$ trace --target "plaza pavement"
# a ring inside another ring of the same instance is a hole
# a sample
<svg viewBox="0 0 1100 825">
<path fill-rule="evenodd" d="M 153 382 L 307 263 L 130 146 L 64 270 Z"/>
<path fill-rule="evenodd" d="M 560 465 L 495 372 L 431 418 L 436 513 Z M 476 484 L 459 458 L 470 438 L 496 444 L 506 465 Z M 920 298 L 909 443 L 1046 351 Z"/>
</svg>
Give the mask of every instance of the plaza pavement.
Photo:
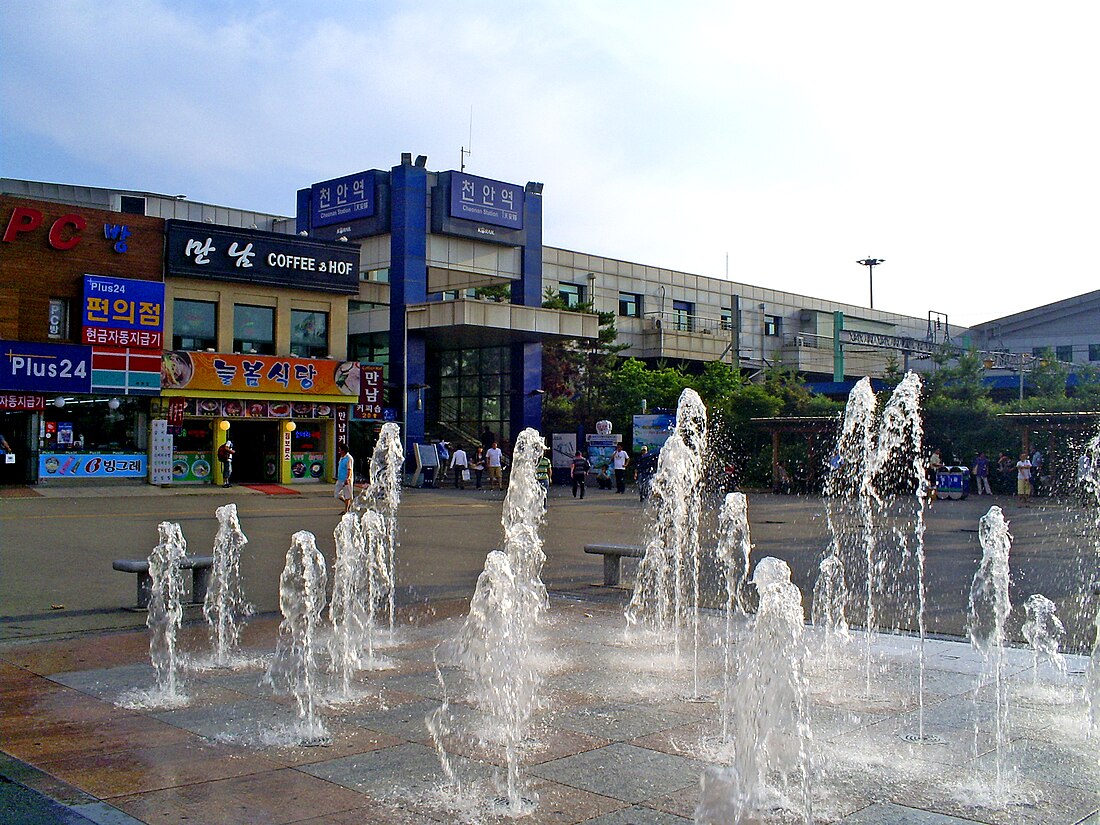
<svg viewBox="0 0 1100 825">
<path fill-rule="evenodd" d="M 0 822 L 132 825 L 136 822 L 295 823 L 315 825 L 458 822 L 458 814 L 423 801 L 442 776 L 422 720 L 441 700 L 431 666 L 433 646 L 465 611 L 487 550 L 499 543 L 502 494 L 446 489 L 404 491 L 398 575 L 402 622 L 419 629 L 398 652 L 399 668 L 368 676 L 364 702 L 324 711 L 334 740 L 328 748 L 286 748 L 225 741 L 224 731 L 285 720 L 290 706 L 258 685 L 259 672 L 191 674 L 192 707 L 170 711 L 123 709 L 115 704 L 124 691 L 151 683 L 144 615 L 119 610 L 133 599 L 133 577 L 110 570 L 111 558 L 145 556 L 155 543 L 157 521 L 180 520 L 193 554 L 208 553 L 217 524 L 212 511 L 225 501 L 236 501 L 249 542 L 243 564 L 248 596 L 260 610 L 245 629 L 245 647 L 259 654 L 273 647 L 277 580 L 291 532 L 310 528 L 331 561 L 331 532 L 340 514 L 328 488 L 303 489 L 298 496 L 269 496 L 245 488 L 172 490 L 138 486 L 123 488 L 40 489 L 32 496 L 0 501 Z M 583 503 L 554 487 L 543 532 L 548 560 L 544 573 L 558 621 L 577 620 L 579 629 L 554 643 L 560 664 L 550 680 L 550 710 L 540 731 L 545 747 L 529 757 L 527 769 L 541 800 L 535 815 L 522 821 L 608 825 L 683 825 L 690 822 L 703 762 L 690 745 L 715 716 L 714 702 L 683 702 L 668 678 L 624 657 L 613 642 L 629 590 L 600 587 L 602 560 L 582 553 L 584 542 L 637 543 L 644 533 L 644 512 L 634 496 L 592 491 Z M 1100 769 L 1066 744 L 1060 708 L 1028 707 L 1018 747 L 1042 803 L 984 812 L 942 791 L 940 775 L 989 775 L 989 740 L 978 747 L 964 709 L 971 706 L 975 657 L 967 645 L 947 641 L 930 648 L 930 722 L 944 747 L 914 749 L 892 734 L 913 724 L 912 694 L 884 695 L 860 710 L 837 709 L 835 695 L 815 696 L 825 726 L 817 735 L 842 755 L 854 741 L 868 748 L 868 760 L 883 752 L 924 777 L 890 786 L 858 764 L 839 772 L 841 794 L 823 800 L 827 822 L 935 825 L 1044 823 L 1096 825 Z M 1083 582 L 1076 560 L 1091 537 L 1090 513 L 1054 501 L 1019 503 L 998 499 L 1013 527 L 1014 605 L 1038 590 L 1069 607 Z M 990 499 L 938 503 L 927 518 L 928 623 L 932 633 L 961 634 L 969 585 L 980 556 L 976 525 Z M 752 495 L 749 502 L 755 558 L 773 554 L 788 561 L 807 597 L 827 540 L 820 498 Z M 464 769 L 483 772 L 495 762 L 458 741 L 447 745 Z M 199 611 L 190 607 L 180 647 L 199 650 L 206 639 Z M 1028 653 L 1012 659 L 1014 679 L 1025 678 Z M 1070 667 L 1079 681 L 1084 665 L 1077 658 Z"/>
</svg>

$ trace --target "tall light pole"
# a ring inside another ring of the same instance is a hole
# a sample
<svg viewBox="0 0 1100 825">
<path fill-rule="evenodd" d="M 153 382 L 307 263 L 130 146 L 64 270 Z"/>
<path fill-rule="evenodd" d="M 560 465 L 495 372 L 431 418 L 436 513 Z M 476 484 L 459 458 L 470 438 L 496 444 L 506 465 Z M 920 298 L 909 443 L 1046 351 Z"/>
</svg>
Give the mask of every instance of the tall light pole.
<svg viewBox="0 0 1100 825">
<path fill-rule="evenodd" d="M 857 261 L 857 263 L 868 267 L 869 272 L 870 294 L 870 308 L 873 309 L 873 270 L 875 266 L 884 262 L 884 259 L 880 259 L 868 257 Z"/>
</svg>

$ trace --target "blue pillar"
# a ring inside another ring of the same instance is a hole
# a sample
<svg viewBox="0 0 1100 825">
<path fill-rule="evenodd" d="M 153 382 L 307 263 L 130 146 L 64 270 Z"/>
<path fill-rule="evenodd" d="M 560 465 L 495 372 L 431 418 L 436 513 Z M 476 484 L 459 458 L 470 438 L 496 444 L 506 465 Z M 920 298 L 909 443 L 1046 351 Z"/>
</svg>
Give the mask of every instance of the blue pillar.
<svg viewBox="0 0 1100 825">
<path fill-rule="evenodd" d="M 424 168 L 403 164 L 393 168 L 390 173 L 391 195 L 390 330 L 390 380 L 399 386 L 396 396 L 401 406 L 401 419 L 406 424 L 405 439 L 406 456 L 411 460 L 412 444 L 423 442 L 425 437 L 425 410 L 416 408 L 418 397 L 423 397 L 425 390 L 410 390 L 408 387 L 425 384 L 425 342 L 422 333 L 408 333 L 406 327 L 406 306 L 427 301 L 426 237 L 427 233 L 427 173 Z"/>
<path fill-rule="evenodd" d="M 543 395 L 533 391 L 542 389 L 542 343 L 521 343 L 511 345 L 511 367 L 513 382 L 510 419 L 512 442 L 524 428 L 531 427 L 541 430 Z M 525 188 L 524 211 L 525 242 L 521 252 L 521 277 L 512 283 L 512 303 L 532 307 L 541 307 L 542 301 L 542 184 L 528 183 Z"/>
</svg>

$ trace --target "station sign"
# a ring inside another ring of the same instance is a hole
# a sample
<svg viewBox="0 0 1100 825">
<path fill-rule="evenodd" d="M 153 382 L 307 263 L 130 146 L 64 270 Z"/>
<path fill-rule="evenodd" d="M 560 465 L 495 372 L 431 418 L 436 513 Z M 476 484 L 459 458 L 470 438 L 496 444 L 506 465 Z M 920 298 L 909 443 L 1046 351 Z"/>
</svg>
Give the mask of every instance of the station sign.
<svg viewBox="0 0 1100 825">
<path fill-rule="evenodd" d="M 517 230 L 523 230 L 524 186 L 511 184 L 452 171 L 450 175 L 450 217 Z"/>
<path fill-rule="evenodd" d="M 370 217 L 375 214 L 376 204 L 374 176 L 370 171 L 313 184 L 310 190 L 311 200 L 311 227 L 318 227 Z"/>
</svg>

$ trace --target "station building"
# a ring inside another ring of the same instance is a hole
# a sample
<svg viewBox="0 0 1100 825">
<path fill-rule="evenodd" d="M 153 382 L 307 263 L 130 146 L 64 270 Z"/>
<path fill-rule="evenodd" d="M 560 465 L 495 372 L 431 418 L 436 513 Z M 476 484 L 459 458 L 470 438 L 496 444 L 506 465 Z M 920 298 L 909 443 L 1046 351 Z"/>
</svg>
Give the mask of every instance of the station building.
<svg viewBox="0 0 1100 825">
<path fill-rule="evenodd" d="M 965 340 L 966 332 L 939 315 L 906 316 L 743 283 L 558 248 L 544 243 L 542 183 L 498 181 L 459 171 L 430 171 L 426 157 L 403 154 L 391 169 L 369 169 L 299 189 L 294 217 L 198 203 L 181 196 L 0 179 L 0 193 L 62 204 L 159 220 L 162 234 L 163 332 L 164 384 L 148 408 L 151 421 L 165 421 L 176 437 L 167 472 L 175 483 L 220 479 L 215 456 L 218 445 L 230 438 L 238 448 L 237 479 L 295 481 L 297 475 L 331 477 L 332 443 L 349 432 L 353 446 L 364 443 L 384 419 L 399 422 L 410 445 L 436 437 L 468 444 L 492 438 L 512 444 L 523 427 L 541 427 L 543 343 L 598 338 L 597 315 L 543 308 L 547 288 L 574 305 L 590 301 L 598 311 L 614 312 L 623 355 L 699 369 L 715 359 L 750 373 L 777 363 L 799 370 L 815 390 L 842 396 L 862 375 L 882 376 L 892 351 L 903 368 L 929 369 L 928 353 L 940 342 Z M 246 358 L 265 376 L 310 363 L 333 384 L 325 389 L 246 383 Z M 371 405 L 344 391 L 357 363 L 374 383 Z M 341 260 L 339 277 L 306 268 L 303 259 Z M 209 245 L 205 264 L 195 258 Z"/>
</svg>

